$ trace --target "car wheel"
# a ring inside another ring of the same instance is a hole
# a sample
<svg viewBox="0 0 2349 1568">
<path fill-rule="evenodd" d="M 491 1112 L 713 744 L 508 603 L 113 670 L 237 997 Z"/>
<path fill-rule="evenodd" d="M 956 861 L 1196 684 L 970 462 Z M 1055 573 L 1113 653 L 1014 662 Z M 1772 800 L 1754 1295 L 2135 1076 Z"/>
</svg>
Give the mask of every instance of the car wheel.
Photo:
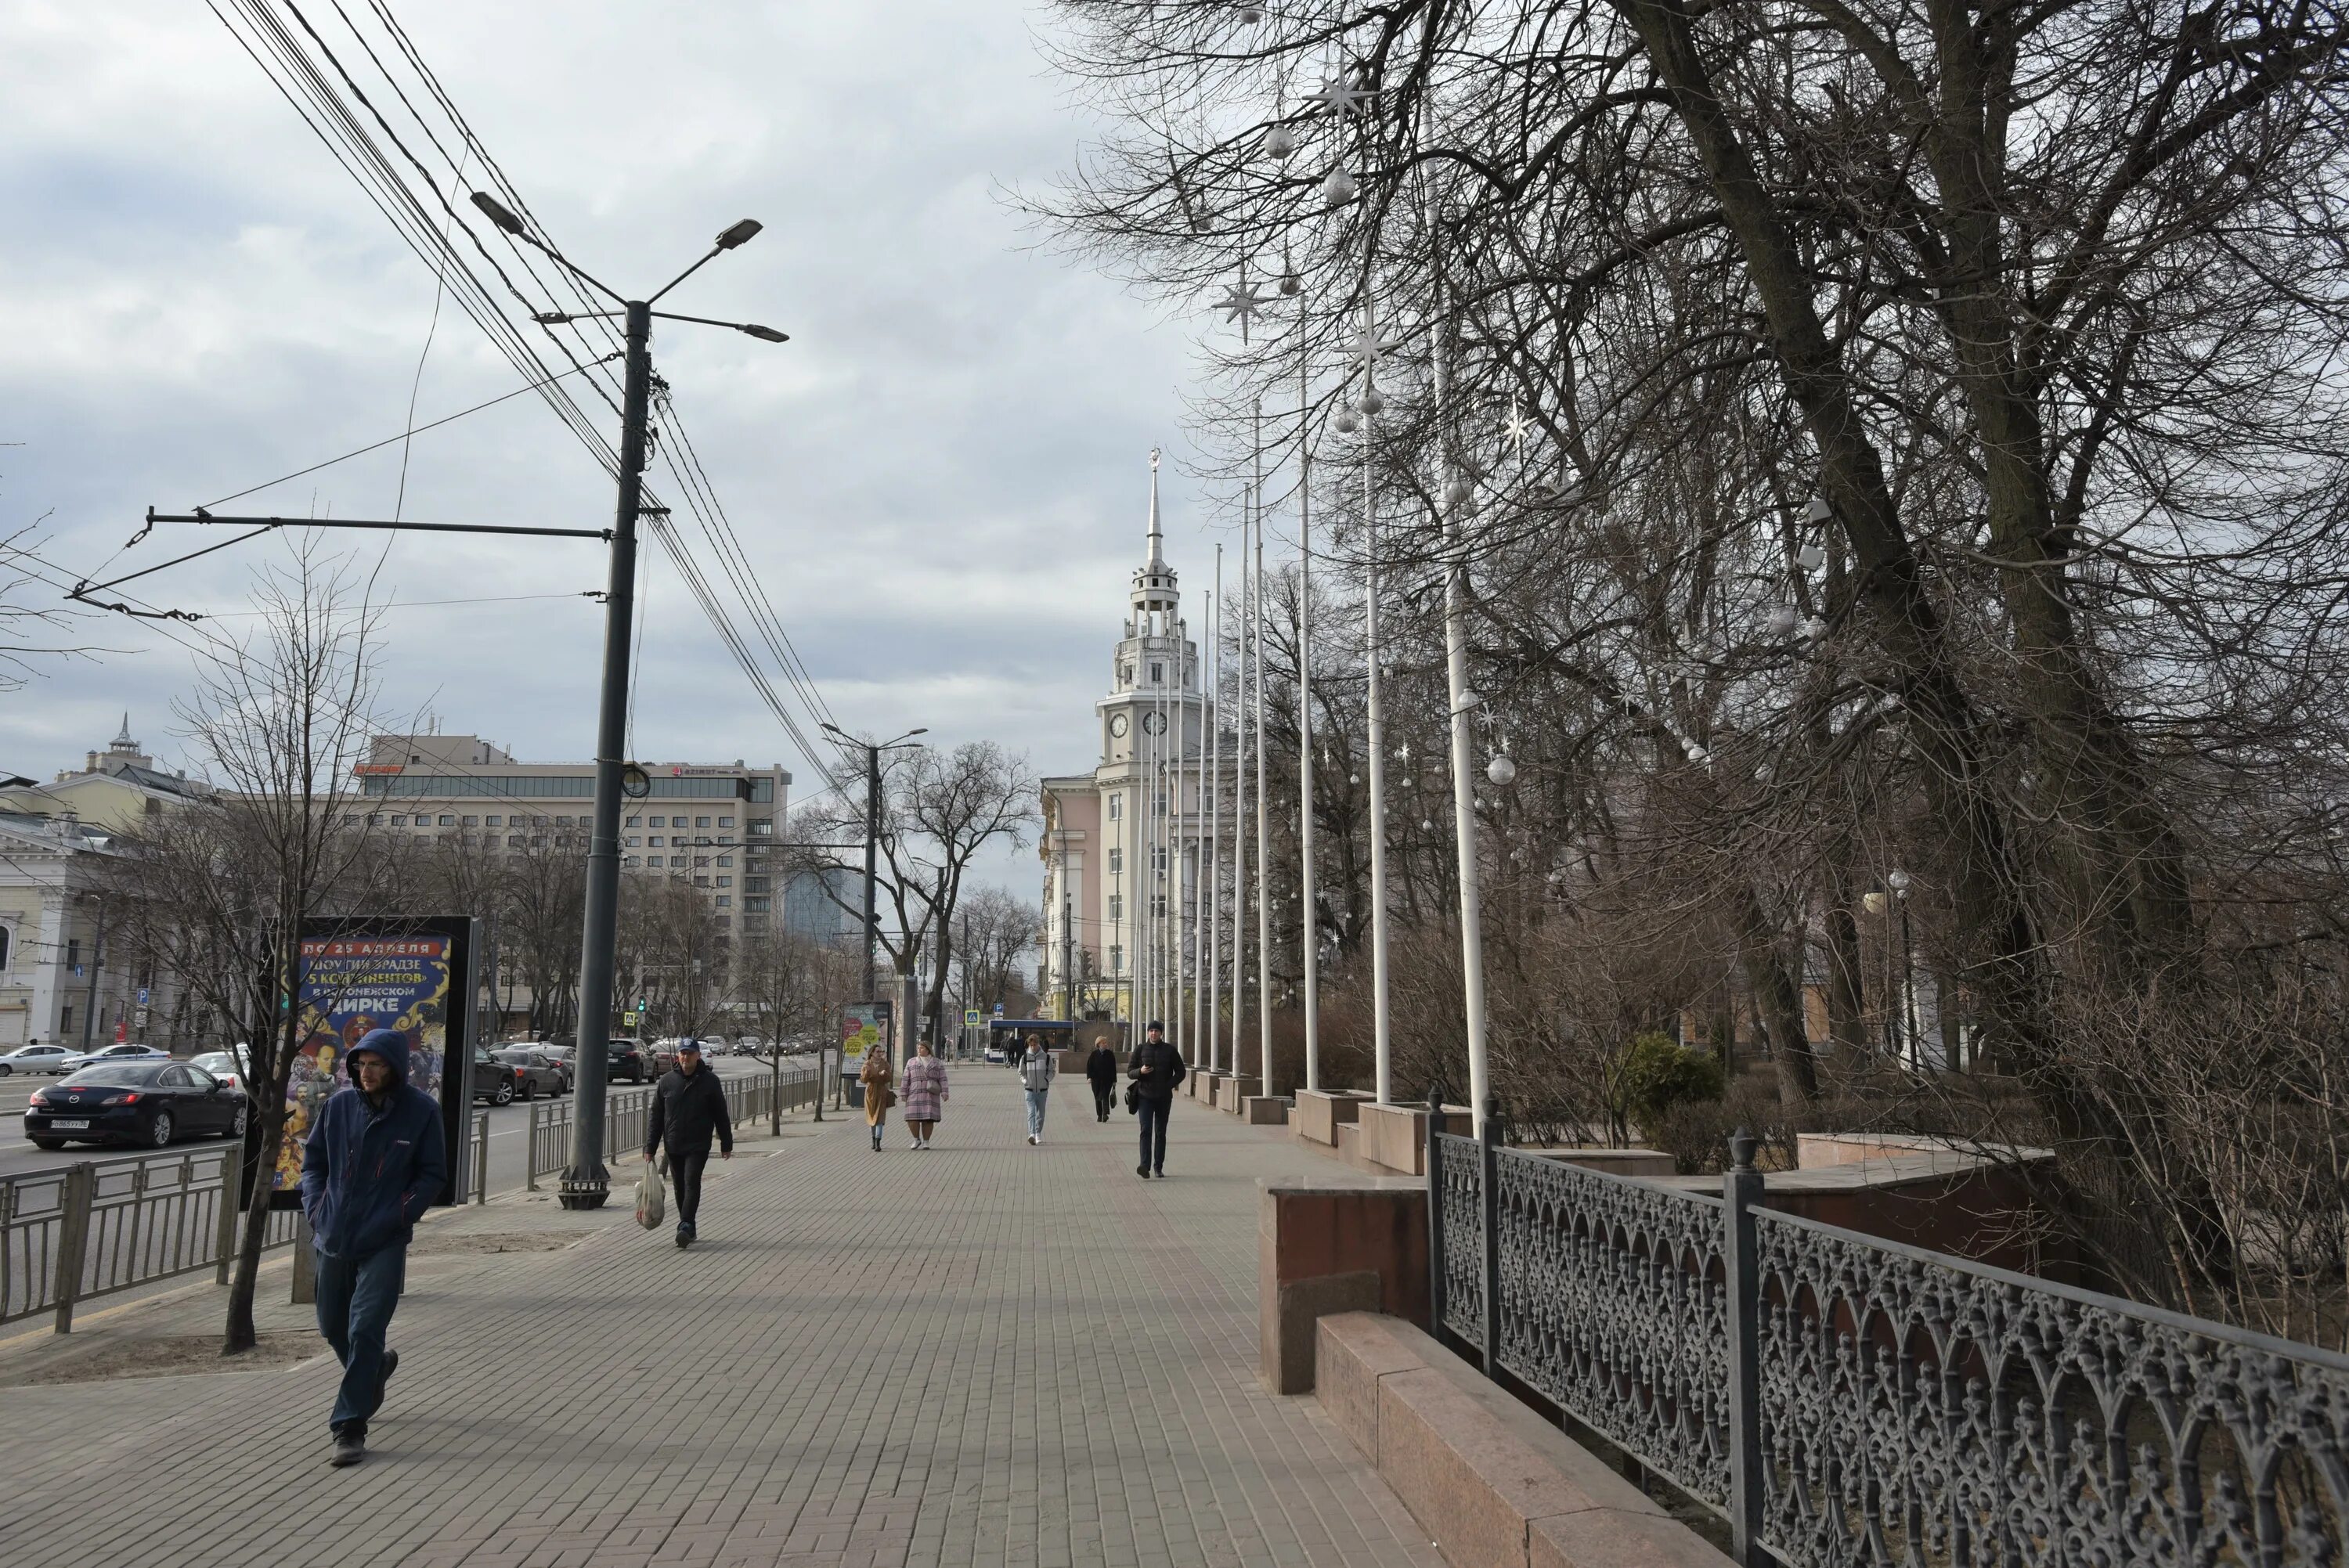
<svg viewBox="0 0 2349 1568">
<path fill-rule="evenodd" d="M 511 1082 L 501 1081 L 492 1097 L 493 1104 L 501 1107 L 510 1104 L 514 1097 L 514 1089 Z"/>
<path fill-rule="evenodd" d="M 235 1112 L 231 1129 L 227 1136 L 240 1140 L 243 1139 L 246 1135 L 248 1124 L 249 1108 L 241 1105 Z"/>
<path fill-rule="evenodd" d="M 0 1061 L 0 1078 L 4 1078 L 12 1074 L 13 1068 L 11 1065 L 4 1061 Z"/>
<path fill-rule="evenodd" d="M 159 1110 L 154 1115 L 150 1124 L 149 1134 L 150 1142 L 157 1148 L 166 1147 L 173 1140 L 175 1127 L 173 1117 L 168 1110 Z"/>
<path fill-rule="evenodd" d="M 529 1081 L 524 1083 L 520 1092 L 520 1098 L 525 1101 L 533 1100 L 536 1095 L 536 1087 L 534 1081 Z"/>
</svg>

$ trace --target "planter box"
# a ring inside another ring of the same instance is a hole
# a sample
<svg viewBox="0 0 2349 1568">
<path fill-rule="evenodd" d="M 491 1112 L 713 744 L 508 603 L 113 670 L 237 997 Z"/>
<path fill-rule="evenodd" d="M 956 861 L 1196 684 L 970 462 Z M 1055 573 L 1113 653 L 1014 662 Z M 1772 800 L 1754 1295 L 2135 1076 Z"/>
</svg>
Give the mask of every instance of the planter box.
<svg viewBox="0 0 2349 1568">
<path fill-rule="evenodd" d="M 1299 1090 L 1291 1123 L 1295 1136 L 1334 1150 L 1339 1126 L 1354 1122 L 1364 1102 L 1350 1091 Z"/>
</svg>

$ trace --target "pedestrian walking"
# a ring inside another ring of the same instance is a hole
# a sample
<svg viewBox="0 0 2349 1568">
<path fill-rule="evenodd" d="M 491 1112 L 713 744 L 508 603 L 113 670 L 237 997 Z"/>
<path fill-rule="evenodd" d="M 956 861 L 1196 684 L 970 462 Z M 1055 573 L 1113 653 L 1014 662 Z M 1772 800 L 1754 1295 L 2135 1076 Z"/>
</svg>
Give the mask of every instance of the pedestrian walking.
<svg viewBox="0 0 2349 1568">
<path fill-rule="evenodd" d="M 1044 1048 L 1040 1037 L 1031 1034 L 1028 1038 L 1028 1049 L 1021 1061 L 1020 1075 L 1025 1093 L 1028 1124 L 1028 1140 L 1030 1145 L 1040 1144 L 1050 1087 L 1057 1068 L 1052 1054 Z"/>
<path fill-rule="evenodd" d="M 316 1245 L 316 1306 L 320 1329 L 344 1370 L 330 1418 L 332 1464 L 341 1468 L 363 1460 L 368 1423 L 379 1408 L 399 1357 L 385 1345 L 388 1327 L 403 1288 L 406 1253 L 415 1222 L 442 1191 L 447 1172 L 440 1106 L 430 1096 L 409 1084 L 409 1047 L 403 1031 L 378 1028 L 363 1036 L 347 1059 L 352 1083 L 323 1102 L 304 1144 L 300 1194 Z"/>
<path fill-rule="evenodd" d="M 697 1219 L 703 1176 L 714 1136 L 725 1159 L 730 1159 L 733 1139 L 726 1099 L 716 1072 L 704 1066 L 698 1040 L 685 1039 L 678 1045 L 676 1065 L 657 1082 L 649 1116 L 644 1159 L 649 1163 L 659 1150 L 667 1151 L 669 1177 L 675 1188 L 678 1219 L 675 1243 L 682 1250 L 697 1238 Z"/>
<path fill-rule="evenodd" d="M 1140 1159 L 1136 1174 L 1144 1178 L 1164 1176 L 1168 1122 L 1174 1092 L 1189 1070 L 1176 1049 L 1164 1038 L 1163 1025 L 1154 1020 L 1148 1026 L 1145 1040 L 1135 1049 L 1129 1065 L 1135 1092 L 1140 1126 Z"/>
<path fill-rule="evenodd" d="M 1098 1121 L 1105 1122 L 1110 1119 L 1119 1071 L 1117 1057 L 1105 1038 L 1097 1039 L 1094 1048 L 1088 1056 L 1085 1072 L 1094 1095 Z"/>
<path fill-rule="evenodd" d="M 904 1075 L 904 1112 L 911 1136 L 910 1150 L 927 1150 L 942 1112 L 943 1104 L 949 1097 L 948 1075 L 946 1062 L 935 1055 L 931 1044 L 926 1039 L 919 1043 L 916 1057 L 908 1063 Z"/>
<path fill-rule="evenodd" d="M 886 1110 L 895 1099 L 893 1087 L 894 1070 L 886 1046 L 868 1049 L 858 1077 L 864 1087 L 866 1116 L 871 1135 L 871 1147 L 875 1152 L 881 1150 L 885 1130 Z"/>
</svg>

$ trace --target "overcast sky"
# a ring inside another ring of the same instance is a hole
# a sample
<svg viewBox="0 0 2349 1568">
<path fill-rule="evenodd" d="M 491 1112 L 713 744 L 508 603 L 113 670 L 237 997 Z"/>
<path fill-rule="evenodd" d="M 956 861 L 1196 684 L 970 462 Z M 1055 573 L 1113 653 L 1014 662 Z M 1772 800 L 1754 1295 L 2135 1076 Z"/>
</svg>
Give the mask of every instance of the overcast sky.
<svg viewBox="0 0 2349 1568">
<path fill-rule="evenodd" d="M 664 304 L 790 331 L 781 348 L 709 328 L 663 327 L 655 356 L 771 601 L 834 713 L 852 728 L 999 740 L 1048 773 L 1091 763 L 1090 703 L 1105 690 L 1128 575 L 1140 558 L 1150 446 L 1165 444 L 1169 548 L 1195 624 L 1213 555 L 1176 429 L 1193 327 L 1045 250 L 1000 192 L 1050 181 L 1089 130 L 1034 46 L 1040 9 L 957 0 L 802 0 L 771 5 L 581 0 L 509 6 L 399 0 L 394 9 L 488 148 L 566 253 L 626 290 L 662 282 L 742 215 L 768 225 L 755 242 L 712 263 Z M 9 302 L 0 387 L 0 532 L 46 514 L 44 556 L 77 576 L 109 562 L 150 504 L 177 511 L 401 430 L 421 354 L 420 422 L 519 384 L 474 325 L 444 304 L 427 353 L 435 282 L 200 0 L 0 1 L 0 297 Z M 383 706 L 549 760 L 590 755 L 601 623 L 599 545 L 398 537 L 379 583 L 406 605 L 384 618 Z M 610 482 L 540 401 L 523 397 L 413 440 L 403 512 L 413 520 L 604 527 Z M 112 616 L 83 623 L 78 638 L 109 650 L 0 698 L 0 769 L 45 778 L 111 738 L 121 717 L 167 762 L 179 757 L 168 706 L 190 684 L 191 658 L 147 624 Z M 651 551 L 636 753 L 646 760 L 774 760 L 812 778 L 658 555 Z M 397 447 L 236 502 L 222 511 L 388 517 L 400 480 Z M 246 608 L 252 568 L 283 548 L 260 542 L 140 583 L 150 601 L 222 615 Z M 110 562 L 116 573 L 212 540 L 180 528 Z M 1032 851 L 992 869 L 1025 896 L 1037 886 Z M 429 601 L 526 594 L 570 596 L 430 608 Z"/>
</svg>

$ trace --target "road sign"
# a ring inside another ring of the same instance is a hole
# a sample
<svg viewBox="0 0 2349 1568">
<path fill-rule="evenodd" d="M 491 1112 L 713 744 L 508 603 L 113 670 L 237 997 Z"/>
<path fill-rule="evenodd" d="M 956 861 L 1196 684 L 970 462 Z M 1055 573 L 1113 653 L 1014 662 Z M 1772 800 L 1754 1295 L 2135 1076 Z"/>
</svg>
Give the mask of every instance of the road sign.
<svg viewBox="0 0 2349 1568">
<path fill-rule="evenodd" d="M 978 1027 L 981 1022 L 982 1016 L 980 1009 L 974 1007 L 966 1008 L 964 1022 L 966 1027 Z"/>
<path fill-rule="evenodd" d="M 142 1005 L 136 1012 L 136 1023 L 143 1032 L 149 1024 L 150 1018 L 150 1009 Z"/>
<path fill-rule="evenodd" d="M 993 1006 L 993 1015 L 998 1017 L 1002 1016 L 1005 1009 L 1003 1004 L 999 1002 Z"/>
<path fill-rule="evenodd" d="M 144 1008 L 150 1005 L 150 993 L 148 987 L 140 987 L 137 994 L 137 1001 L 140 1007 Z"/>
</svg>

